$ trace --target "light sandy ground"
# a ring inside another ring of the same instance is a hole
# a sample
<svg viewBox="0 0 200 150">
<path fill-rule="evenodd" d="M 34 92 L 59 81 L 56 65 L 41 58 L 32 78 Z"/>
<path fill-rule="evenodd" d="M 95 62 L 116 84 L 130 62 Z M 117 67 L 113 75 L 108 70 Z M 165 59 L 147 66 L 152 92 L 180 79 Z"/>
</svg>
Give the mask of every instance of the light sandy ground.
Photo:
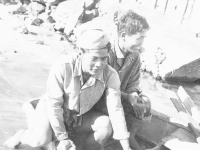
<svg viewBox="0 0 200 150">
<path fill-rule="evenodd" d="M 1 38 L 0 47 L 0 121 L 0 149 L 2 150 L 7 149 L 2 146 L 3 142 L 16 132 L 19 129 L 27 127 L 26 122 L 25 115 L 23 112 L 21 107 L 23 103 L 30 99 L 38 97 L 45 93 L 46 87 L 46 82 L 48 74 L 50 67 L 55 60 L 61 55 L 64 50 L 64 44 L 54 37 L 45 37 L 47 38 L 40 37 L 40 39 L 44 39 L 44 45 L 40 45 L 36 44 L 37 36 L 33 35 L 24 35 L 16 32 L 13 28 L 19 23 L 18 19 L 7 17 L 7 19 L 4 14 L 3 20 L 4 21 L 0 20 L 0 40 Z M 0 8 L 1 12 L 2 16 L 2 8 Z"/>
<path fill-rule="evenodd" d="M 14 6 L 4 7 L 0 4 L 0 79 L 0 150 L 6 150 L 7 148 L 3 147 L 3 142 L 20 129 L 27 127 L 26 122 L 25 115 L 21 107 L 23 103 L 30 99 L 41 96 L 46 91 L 46 81 L 50 67 L 55 60 L 61 55 L 62 55 L 65 48 L 66 43 L 60 42 L 56 36 L 46 37 L 40 37 L 32 35 L 23 35 L 13 30 L 13 27 L 19 23 L 18 19 L 9 16 L 2 10 L 9 9 Z M 174 68 L 179 67 L 183 62 L 187 62 L 200 57 L 200 51 L 199 53 L 200 44 L 199 40 L 195 36 L 194 31 L 190 32 L 189 28 L 173 22 L 175 21 L 172 18 L 151 12 L 151 16 L 147 11 L 146 15 L 149 19 L 151 29 L 145 43 L 146 53 L 146 57 L 150 64 L 154 54 L 152 53 L 157 47 L 161 47 L 166 53 L 168 58 L 162 66 L 163 72 L 167 72 Z M 142 78 L 142 87 L 152 100 L 152 107 L 156 110 L 167 114 L 171 116 L 177 116 L 176 111 L 166 94 L 166 90 L 162 88 L 162 83 L 156 82 L 154 80 Z M 44 39 L 44 45 L 39 45 L 35 42 L 37 38 Z M 194 93 L 200 89 L 196 86 L 192 85 L 192 89 L 188 90 L 192 93 Z M 194 98 L 199 100 L 199 94 Z"/>
</svg>

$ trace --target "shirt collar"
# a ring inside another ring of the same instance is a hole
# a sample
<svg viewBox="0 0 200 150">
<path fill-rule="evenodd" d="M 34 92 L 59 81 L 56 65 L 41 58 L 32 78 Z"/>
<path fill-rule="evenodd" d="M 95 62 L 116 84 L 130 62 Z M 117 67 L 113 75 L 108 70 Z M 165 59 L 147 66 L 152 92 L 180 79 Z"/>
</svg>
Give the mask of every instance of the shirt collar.
<svg viewBox="0 0 200 150">
<path fill-rule="evenodd" d="M 117 58 L 124 58 L 124 56 L 120 49 L 119 44 L 117 38 L 114 43 L 115 45 L 115 49 L 114 47 Z"/>
<path fill-rule="evenodd" d="M 78 76 L 82 76 L 82 69 L 81 68 L 82 64 L 81 60 L 81 56 L 79 56 L 75 62 L 74 73 L 74 77 Z"/>
</svg>

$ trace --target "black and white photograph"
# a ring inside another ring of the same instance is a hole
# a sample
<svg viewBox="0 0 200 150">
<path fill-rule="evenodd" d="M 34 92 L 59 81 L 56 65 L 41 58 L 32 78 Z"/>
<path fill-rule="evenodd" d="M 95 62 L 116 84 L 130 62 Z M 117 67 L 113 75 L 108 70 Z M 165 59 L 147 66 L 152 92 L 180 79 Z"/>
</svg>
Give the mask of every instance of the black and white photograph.
<svg viewBox="0 0 200 150">
<path fill-rule="evenodd" d="M 200 150 L 200 16 L 200 0 L 0 0 L 0 150 Z"/>
</svg>

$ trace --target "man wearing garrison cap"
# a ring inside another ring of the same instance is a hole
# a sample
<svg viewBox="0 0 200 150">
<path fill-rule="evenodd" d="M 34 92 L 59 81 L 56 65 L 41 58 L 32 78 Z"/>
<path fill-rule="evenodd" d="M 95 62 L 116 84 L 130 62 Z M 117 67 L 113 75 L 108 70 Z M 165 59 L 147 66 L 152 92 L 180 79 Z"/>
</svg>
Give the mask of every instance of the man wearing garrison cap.
<svg viewBox="0 0 200 150">
<path fill-rule="evenodd" d="M 108 64 L 117 71 L 121 82 L 120 90 L 121 92 L 122 105 L 123 105 L 127 123 L 129 128 L 128 129 L 130 132 L 130 145 L 136 150 L 142 150 L 142 149 L 136 140 L 135 136 L 137 132 L 146 122 L 150 122 L 152 117 L 151 112 L 151 102 L 149 98 L 141 90 L 139 85 L 140 81 L 140 77 L 141 63 L 140 54 L 144 51 L 143 44 L 144 40 L 146 36 L 146 33 L 149 29 L 149 25 L 146 19 L 133 11 L 128 9 L 121 9 L 116 12 L 113 18 L 116 24 L 117 35 L 111 36 L 110 42 L 112 42 L 111 47 L 108 54 Z M 108 24 L 103 20 L 99 16 L 98 20 L 97 18 L 92 21 L 83 24 L 76 29 L 75 34 L 79 34 L 85 30 L 92 29 L 103 29 L 104 31 L 111 32 Z M 108 114 L 106 106 L 104 99 L 102 99 L 94 106 L 95 110 L 101 111 L 105 114 Z M 113 40 L 112 37 L 116 37 Z"/>
<path fill-rule="evenodd" d="M 121 103 L 120 86 L 120 80 L 116 71 L 107 64 L 107 60 L 109 45 L 109 41 L 105 33 L 101 30 L 91 30 L 84 31 L 77 39 L 77 47 L 79 47 L 80 51 L 63 56 L 52 68 L 49 75 L 47 85 L 47 92 L 39 101 L 36 107 L 36 116 L 31 129 L 21 130 L 4 144 L 11 147 L 21 147 L 25 146 L 38 147 L 44 146 L 50 142 L 55 141 L 58 150 L 76 149 L 75 145 L 68 133 L 78 132 L 87 132 L 89 133 L 82 149 L 84 150 L 93 149 L 91 150 L 103 149 L 103 146 L 109 137 L 113 134 L 113 138 L 119 140 L 124 150 L 130 150 L 128 139 L 130 134 L 127 130 L 126 122 L 124 116 L 124 111 Z M 107 108 L 108 108 L 109 116 L 107 116 L 100 112 L 93 109 L 93 106 L 99 101 L 103 94 L 105 93 Z M 31 103 L 27 103 L 26 106 L 30 107 Z"/>
</svg>

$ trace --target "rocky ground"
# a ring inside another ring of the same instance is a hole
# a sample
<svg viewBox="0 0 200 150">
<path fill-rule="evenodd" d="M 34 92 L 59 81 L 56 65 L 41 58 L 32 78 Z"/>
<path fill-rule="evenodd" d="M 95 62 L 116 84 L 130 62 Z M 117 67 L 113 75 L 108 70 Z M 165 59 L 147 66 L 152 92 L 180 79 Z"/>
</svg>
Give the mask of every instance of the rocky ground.
<svg viewBox="0 0 200 150">
<path fill-rule="evenodd" d="M 21 24 L 22 20 L 20 15 L 16 16 L 12 16 L 8 14 L 8 11 L 13 9 L 14 5 L 6 6 L 0 5 L 0 121 L 0 150 L 6 150 L 3 146 L 3 142 L 16 132 L 19 129 L 27 127 L 26 122 L 25 115 L 21 108 L 22 104 L 28 100 L 34 98 L 41 96 L 46 91 L 46 82 L 49 70 L 52 64 L 59 56 L 64 54 L 69 46 L 66 41 L 60 41 L 60 36 L 55 33 L 47 36 L 45 34 L 37 35 L 27 34 L 27 35 L 17 32 L 13 28 Z M 199 50 L 200 46 L 199 38 L 196 37 L 196 33 L 198 29 L 192 27 L 190 23 L 181 24 L 172 16 L 166 16 L 158 12 L 143 9 L 142 13 L 146 16 L 150 24 L 151 28 L 149 32 L 144 46 L 146 50 L 143 55 L 143 56 L 147 70 L 150 70 L 156 74 L 159 73 L 162 77 L 168 72 L 181 66 L 195 59 L 200 58 Z M 171 110 L 169 115 L 172 116 L 176 113 L 165 92 L 166 90 L 162 86 L 169 87 L 168 84 L 163 85 L 163 83 L 156 81 L 150 76 L 145 73 L 141 81 L 141 85 L 144 90 L 152 100 L 152 108 L 160 112 L 167 113 Z M 199 104 L 199 85 L 190 85 L 184 85 L 195 100 L 196 104 Z M 155 53 L 162 56 L 156 61 Z M 38 40 L 45 42 L 42 45 L 38 44 Z M 156 64 L 164 59 L 161 65 Z"/>
</svg>

